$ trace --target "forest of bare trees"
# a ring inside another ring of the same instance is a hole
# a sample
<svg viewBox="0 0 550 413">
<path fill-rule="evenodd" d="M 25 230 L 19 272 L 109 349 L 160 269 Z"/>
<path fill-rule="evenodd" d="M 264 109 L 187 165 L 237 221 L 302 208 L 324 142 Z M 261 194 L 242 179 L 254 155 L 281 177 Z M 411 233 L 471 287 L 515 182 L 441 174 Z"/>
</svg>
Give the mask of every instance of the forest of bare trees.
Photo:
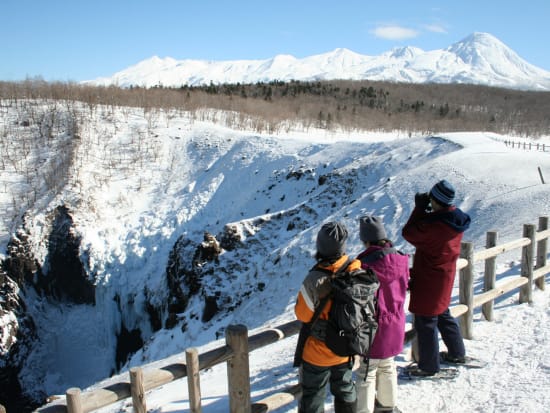
<svg viewBox="0 0 550 413">
<path fill-rule="evenodd" d="M 414 84 L 344 80 L 309 82 L 300 81 L 247 84 L 213 84 L 197 87 L 183 86 L 179 88 L 140 88 L 98 87 L 74 83 L 46 82 L 40 79 L 28 79 L 21 82 L 0 82 L 0 98 L 8 100 L 35 99 L 47 99 L 82 102 L 92 110 L 97 105 L 140 107 L 145 111 L 168 110 L 195 112 L 206 109 L 217 109 L 233 115 L 224 117 L 225 125 L 234 128 L 273 132 L 298 124 L 307 127 L 348 130 L 405 131 L 412 133 L 431 133 L 461 131 L 484 131 L 533 137 L 550 134 L 550 92 L 524 91 L 463 84 Z"/>
</svg>

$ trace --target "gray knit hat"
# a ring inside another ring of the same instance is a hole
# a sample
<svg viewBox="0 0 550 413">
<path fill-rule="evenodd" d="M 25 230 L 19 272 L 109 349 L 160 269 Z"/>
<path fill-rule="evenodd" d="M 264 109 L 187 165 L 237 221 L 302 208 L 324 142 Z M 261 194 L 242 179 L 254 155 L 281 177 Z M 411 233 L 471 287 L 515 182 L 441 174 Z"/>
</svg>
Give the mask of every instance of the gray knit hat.
<svg viewBox="0 0 550 413">
<path fill-rule="evenodd" d="M 361 241 L 366 242 L 376 242 L 383 239 L 387 239 L 386 232 L 383 225 L 381 217 L 371 216 L 364 216 L 359 219 L 360 230 L 359 228 L 359 233 Z"/>
<path fill-rule="evenodd" d="M 430 196 L 436 200 L 436 201 L 442 205 L 447 206 L 452 204 L 454 200 L 455 194 L 455 190 L 453 186 L 449 182 L 445 180 L 441 180 L 433 186 L 430 192 Z"/>
<path fill-rule="evenodd" d="M 345 243 L 348 236 L 348 232 L 346 228 L 343 224 L 335 222 L 329 222 L 324 224 L 318 232 L 316 244 L 318 254 L 323 257 L 326 258 L 338 257 L 344 254 L 345 250 Z"/>
</svg>

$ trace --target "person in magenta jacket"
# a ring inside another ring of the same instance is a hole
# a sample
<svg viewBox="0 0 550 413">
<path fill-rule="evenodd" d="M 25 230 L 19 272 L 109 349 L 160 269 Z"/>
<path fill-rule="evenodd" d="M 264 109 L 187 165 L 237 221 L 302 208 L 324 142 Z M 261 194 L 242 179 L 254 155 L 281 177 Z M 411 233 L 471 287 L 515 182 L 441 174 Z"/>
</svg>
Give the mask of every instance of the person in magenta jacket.
<svg viewBox="0 0 550 413">
<path fill-rule="evenodd" d="M 366 249 L 358 255 L 357 259 L 361 261 L 363 268 L 371 268 L 377 275 L 380 285 L 377 295 L 378 303 L 378 328 L 372 345 L 369 354 L 361 358 L 356 380 L 357 398 L 357 413 L 373 413 L 376 399 L 379 410 L 398 412 L 401 411 L 396 407 L 397 397 L 397 375 L 394 357 L 403 351 L 406 317 L 404 307 L 409 279 L 409 256 L 395 249 L 387 237 L 381 218 L 373 216 L 364 216 L 359 219 L 359 235 Z"/>
<path fill-rule="evenodd" d="M 470 217 L 454 205 L 455 189 L 447 180 L 441 180 L 434 185 L 429 193 L 416 193 L 415 198 L 415 208 L 402 230 L 403 237 L 416 248 L 411 273 L 409 310 L 414 316 L 414 325 L 417 335 L 419 353 L 417 367 L 410 370 L 410 374 L 421 376 L 433 375 L 440 370 L 440 358 L 444 357 L 447 362 L 464 363 L 465 347 L 458 323 L 450 314 L 449 307 L 456 271 L 456 262 L 459 256 L 463 234 L 470 224 Z M 439 353 L 438 332 L 447 348 L 447 352 Z"/>
</svg>

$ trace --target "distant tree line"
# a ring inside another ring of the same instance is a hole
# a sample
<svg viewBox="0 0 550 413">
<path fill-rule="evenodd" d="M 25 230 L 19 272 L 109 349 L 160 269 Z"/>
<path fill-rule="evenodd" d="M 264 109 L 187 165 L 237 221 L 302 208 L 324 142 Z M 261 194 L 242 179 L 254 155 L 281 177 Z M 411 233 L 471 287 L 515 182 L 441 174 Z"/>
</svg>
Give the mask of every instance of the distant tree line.
<svg viewBox="0 0 550 413">
<path fill-rule="evenodd" d="M 254 127 L 261 130 L 276 131 L 298 123 L 306 127 L 349 130 L 406 131 L 413 133 L 433 133 L 455 131 L 485 131 L 534 137 L 550 134 L 550 92 L 524 91 L 476 85 L 456 84 L 423 84 L 343 80 L 327 81 L 277 81 L 249 84 L 214 84 L 173 88 L 159 86 L 152 88 L 133 87 L 123 88 L 114 86 L 100 87 L 74 83 L 46 82 L 38 78 L 17 82 L 0 82 L 0 99 L 52 99 L 83 102 L 92 109 L 98 105 L 141 107 L 145 110 L 159 109 L 195 112 L 206 109 L 218 109 L 235 115 L 224 118 L 229 127 L 250 128 L 250 120 L 255 119 Z"/>
</svg>

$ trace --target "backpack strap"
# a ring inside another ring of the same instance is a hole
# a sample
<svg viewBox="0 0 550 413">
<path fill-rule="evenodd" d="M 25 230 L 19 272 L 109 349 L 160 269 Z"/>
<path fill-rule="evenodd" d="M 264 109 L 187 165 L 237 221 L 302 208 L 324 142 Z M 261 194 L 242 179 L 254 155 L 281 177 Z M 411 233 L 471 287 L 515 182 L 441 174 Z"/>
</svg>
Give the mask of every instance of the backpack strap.
<svg viewBox="0 0 550 413">
<path fill-rule="evenodd" d="M 316 307 L 313 315 L 310 321 L 309 320 L 309 324 L 313 325 L 319 318 L 322 311 L 328 301 L 329 297 L 330 299 L 330 293 L 323 298 L 321 300 L 317 307 Z"/>
<path fill-rule="evenodd" d="M 321 267 L 317 265 L 313 267 L 314 269 L 331 275 L 338 276 L 344 272 L 353 260 L 349 256 L 345 263 L 341 266 L 334 272 L 326 268 Z M 313 325 L 318 319 L 323 309 L 331 296 L 330 293 L 323 298 L 315 309 L 313 316 L 309 323 L 313 328 Z"/>
</svg>

